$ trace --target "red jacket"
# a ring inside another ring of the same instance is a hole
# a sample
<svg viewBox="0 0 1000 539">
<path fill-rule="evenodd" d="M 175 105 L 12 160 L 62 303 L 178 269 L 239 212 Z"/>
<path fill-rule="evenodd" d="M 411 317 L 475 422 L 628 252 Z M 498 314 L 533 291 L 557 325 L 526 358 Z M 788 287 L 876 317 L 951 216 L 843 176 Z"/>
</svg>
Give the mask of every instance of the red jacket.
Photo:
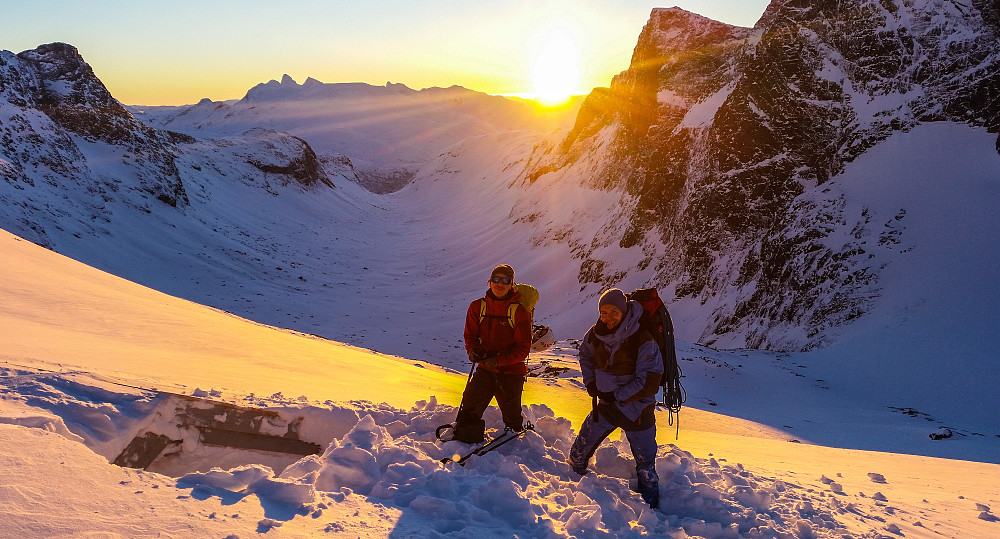
<svg viewBox="0 0 1000 539">
<path fill-rule="evenodd" d="M 474 347 L 480 346 L 488 352 L 499 352 L 496 373 L 527 375 L 526 359 L 531 346 L 531 316 L 523 306 L 519 305 L 515 313 L 515 327 L 511 328 L 508 315 L 509 305 L 520 301 L 520 293 L 516 291 L 504 299 L 497 299 L 489 289 L 483 298 L 475 300 L 469 306 L 466 319 L 464 334 L 466 350 L 470 352 Z M 484 319 L 480 322 L 481 304 L 485 299 L 487 307 Z"/>
</svg>

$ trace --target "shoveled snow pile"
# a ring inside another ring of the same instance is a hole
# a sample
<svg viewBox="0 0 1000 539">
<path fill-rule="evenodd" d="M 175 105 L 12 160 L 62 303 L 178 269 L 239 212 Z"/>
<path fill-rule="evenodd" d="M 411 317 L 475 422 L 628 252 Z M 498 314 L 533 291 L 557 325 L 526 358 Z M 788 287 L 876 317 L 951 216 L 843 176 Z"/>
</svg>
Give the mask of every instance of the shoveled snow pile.
<svg viewBox="0 0 1000 539">
<path fill-rule="evenodd" d="M 227 520 L 236 533 L 250 524 L 260 531 L 280 526 L 300 515 L 318 531 L 358 531 L 365 523 L 353 516 L 358 507 L 389 507 L 406 515 L 397 522 L 396 532 L 451 535 L 594 536 L 602 534 L 719 537 L 840 537 L 846 534 L 844 518 L 878 512 L 877 499 L 845 494 L 839 485 L 830 481 L 830 492 L 818 498 L 813 490 L 795 482 L 758 475 L 724 459 L 698 458 L 674 445 L 661 446 L 657 464 L 663 501 L 659 511 L 651 510 L 632 489 L 635 484 L 634 464 L 626 440 L 616 437 L 599 448 L 587 476 L 574 475 L 565 460 L 574 435 L 571 423 L 541 404 L 524 407 L 535 428 L 515 442 L 467 461 L 465 467 L 440 460 L 470 451 L 467 443 L 435 441 L 434 428 L 453 419 L 456 410 L 431 398 L 406 411 L 361 401 L 346 405 L 306 403 L 285 399 L 247 396 L 237 400 L 289 416 L 308 417 L 302 436 L 319 438 L 341 431 L 344 435 L 328 440 L 321 454 L 306 456 L 286 466 L 264 465 L 268 453 L 204 447 L 197 439 L 185 439 L 177 453 L 163 457 L 176 474 L 175 480 L 156 479 L 157 488 L 174 496 L 216 500 L 226 507 L 256 496 L 265 515 L 255 523 L 245 523 L 234 513 Z M 153 410 L 162 393 L 102 382 L 77 373 L 67 375 L 6 368 L 0 383 L 8 397 L 0 401 L 1 423 L 12 423 L 79 441 L 100 452 L 125 446 L 138 427 L 150 426 L 143 414 Z M 240 454 L 247 462 L 228 469 L 210 466 L 200 455 L 223 450 L 234 463 Z M 6 494 L 2 501 L 18 513 L 28 501 Z M 45 521 L 34 515 L 20 525 L 39 530 Z M 501 424 L 497 408 L 487 410 L 487 424 Z M 131 471 L 137 481 L 147 481 L 158 473 Z M 25 436 L 27 431 L 0 430 L 3 438 Z M 47 455 L 52 461 L 73 455 Z M 4 450 L 4 463 L 15 457 Z M 182 471 L 185 463 L 195 469 Z M 223 520 L 217 512 L 210 519 Z"/>
</svg>

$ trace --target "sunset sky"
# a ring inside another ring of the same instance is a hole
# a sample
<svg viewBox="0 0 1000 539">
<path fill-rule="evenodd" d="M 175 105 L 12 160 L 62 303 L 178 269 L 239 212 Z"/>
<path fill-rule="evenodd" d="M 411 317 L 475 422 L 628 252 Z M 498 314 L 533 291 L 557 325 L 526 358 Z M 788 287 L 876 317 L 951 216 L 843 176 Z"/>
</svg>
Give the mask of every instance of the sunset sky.
<svg viewBox="0 0 1000 539">
<path fill-rule="evenodd" d="M 177 105 L 194 103 L 205 97 L 215 100 L 240 99 L 250 87 L 287 74 L 300 83 L 309 77 L 325 82 L 403 83 L 415 89 L 456 85 L 493 94 L 531 95 L 548 93 L 553 98 L 569 93 L 585 94 L 594 86 L 607 86 L 614 75 L 627 68 L 637 38 L 653 7 L 678 7 L 738 26 L 753 26 L 769 3 L 765 0 L 671 0 L 663 4 L 642 0 L 434 0 L 417 2 L 394 0 L 353 1 L 309 0 L 136 1 L 128 0 L 0 0 L 4 30 L 0 37 L 0 49 L 17 53 L 56 41 L 74 45 L 116 98 L 128 105 Z"/>
</svg>

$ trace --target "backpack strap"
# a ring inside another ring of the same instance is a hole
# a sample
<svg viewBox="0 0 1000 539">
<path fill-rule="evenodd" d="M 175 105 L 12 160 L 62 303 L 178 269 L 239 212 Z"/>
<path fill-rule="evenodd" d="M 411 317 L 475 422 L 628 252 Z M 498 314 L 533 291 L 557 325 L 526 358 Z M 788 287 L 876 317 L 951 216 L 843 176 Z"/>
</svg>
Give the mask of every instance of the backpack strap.
<svg viewBox="0 0 1000 539">
<path fill-rule="evenodd" d="M 512 329 L 516 326 L 516 313 L 517 309 L 521 304 L 518 302 L 514 302 L 509 305 L 506 319 L 507 319 Z M 480 309 L 479 322 L 481 323 L 486 316 L 487 304 L 485 298 L 480 298 Z"/>
<path fill-rule="evenodd" d="M 516 325 L 516 319 L 515 317 L 518 306 L 520 306 L 520 303 L 516 302 L 510 304 L 508 308 L 508 321 L 513 329 Z"/>
</svg>

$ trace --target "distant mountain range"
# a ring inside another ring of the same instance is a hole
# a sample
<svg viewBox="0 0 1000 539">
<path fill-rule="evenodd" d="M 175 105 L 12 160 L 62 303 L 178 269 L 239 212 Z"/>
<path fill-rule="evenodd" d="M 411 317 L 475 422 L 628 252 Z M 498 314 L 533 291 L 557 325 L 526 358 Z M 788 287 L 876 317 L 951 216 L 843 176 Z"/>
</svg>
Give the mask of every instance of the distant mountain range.
<svg viewBox="0 0 1000 539">
<path fill-rule="evenodd" d="M 467 138 L 490 133 L 523 130 L 546 132 L 568 127 L 572 123 L 576 107 L 570 106 L 555 110 L 547 110 L 524 101 L 489 95 L 459 87 L 413 90 L 402 84 L 387 83 L 384 87 L 355 83 L 326 84 L 310 78 L 300 85 L 287 75 L 280 80 L 256 85 L 239 101 L 215 102 L 206 99 L 195 105 L 182 107 L 129 107 L 136 117 L 154 127 L 180 131 L 193 136 L 214 138 L 238 135 L 248 129 L 263 127 L 293 134 L 307 140 L 325 162 L 350 164 L 354 172 L 353 180 L 376 193 L 394 192 L 408 183 L 422 164 L 448 147 Z"/>
</svg>

